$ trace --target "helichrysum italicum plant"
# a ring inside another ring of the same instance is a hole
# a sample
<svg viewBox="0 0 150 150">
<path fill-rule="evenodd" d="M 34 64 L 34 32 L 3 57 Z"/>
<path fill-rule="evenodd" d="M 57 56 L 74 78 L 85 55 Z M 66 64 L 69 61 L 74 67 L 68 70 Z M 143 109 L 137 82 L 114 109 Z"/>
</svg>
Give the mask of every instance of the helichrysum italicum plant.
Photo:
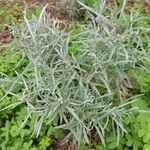
<svg viewBox="0 0 150 150">
<path fill-rule="evenodd" d="M 100 138 L 102 143 L 105 145 L 105 135 L 106 131 L 111 131 L 111 129 L 116 133 L 118 143 L 120 137 L 125 130 L 123 126 L 123 118 L 133 110 L 129 108 L 132 98 L 128 98 L 128 89 L 132 88 L 131 80 L 127 74 L 128 70 L 133 69 L 143 64 L 141 62 L 147 59 L 148 55 L 147 50 L 149 47 L 144 47 L 139 33 L 145 33 L 145 29 L 134 27 L 134 23 L 139 20 L 137 16 L 131 15 L 128 23 L 125 17 L 123 19 L 126 24 L 126 28 L 120 30 L 119 25 L 119 18 L 114 21 L 115 18 L 107 18 L 106 16 L 99 14 L 95 14 L 97 17 L 91 15 L 91 21 L 86 25 L 81 26 L 81 30 L 78 34 L 72 35 L 72 32 L 66 33 L 62 30 L 60 30 L 59 25 L 48 17 L 43 10 L 39 18 L 35 18 L 32 20 L 28 20 L 25 16 L 25 22 L 20 31 L 20 28 L 14 28 L 14 33 L 18 46 L 29 59 L 29 63 L 26 68 L 14 81 L 10 89 L 6 94 L 14 94 L 10 92 L 12 88 L 18 84 L 23 85 L 22 95 L 18 95 L 19 103 L 12 105 L 14 106 L 21 103 L 25 104 L 29 114 L 23 123 L 24 124 L 34 112 L 38 115 L 35 123 L 34 132 L 38 137 L 44 120 L 48 123 L 51 123 L 57 127 L 70 130 L 79 144 L 83 137 L 88 144 L 89 142 L 89 134 L 91 130 L 95 129 Z M 72 48 L 76 44 L 76 49 Z M 74 55 L 72 49 L 76 51 Z M 110 129 L 110 123 L 113 125 Z"/>
</svg>

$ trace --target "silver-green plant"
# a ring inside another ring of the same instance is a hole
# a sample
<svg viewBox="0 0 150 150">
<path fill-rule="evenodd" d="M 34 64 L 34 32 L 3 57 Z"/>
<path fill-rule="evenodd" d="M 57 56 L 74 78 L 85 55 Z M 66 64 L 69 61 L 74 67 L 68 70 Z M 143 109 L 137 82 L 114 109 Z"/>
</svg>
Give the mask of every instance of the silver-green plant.
<svg viewBox="0 0 150 150">
<path fill-rule="evenodd" d="M 77 17 L 78 16 L 79 6 L 79 5 L 76 0 L 61 0 L 61 3 L 64 8 L 65 8 L 68 13 L 70 17 Z"/>
<path fill-rule="evenodd" d="M 105 135 L 107 131 L 113 131 L 117 136 L 117 144 L 120 138 L 126 130 L 124 129 L 123 122 L 125 116 L 130 114 L 134 109 L 130 108 L 130 104 L 137 98 L 133 97 L 128 98 L 128 89 L 132 88 L 132 83 L 130 78 L 128 75 L 128 70 L 137 68 L 135 66 L 142 66 L 142 62 L 149 58 L 147 50 L 150 46 L 144 47 L 141 40 L 140 33 L 146 34 L 147 29 L 134 27 L 134 24 L 140 19 L 135 15 L 131 15 L 129 22 L 125 16 L 118 19 L 117 16 L 110 15 L 110 17 L 107 17 L 99 13 L 95 12 L 95 16 L 90 15 L 91 21 L 86 24 L 88 25 L 81 25 L 81 31 L 77 34 L 73 35 L 72 32 L 66 33 L 59 28 L 59 24 L 53 20 L 49 18 L 43 9 L 39 18 L 35 18 L 29 21 L 24 15 L 25 22 L 21 28 L 15 27 L 13 29 L 17 45 L 28 58 L 29 62 L 28 66 L 17 77 L 13 82 L 11 79 L 12 86 L 1 100 L 8 94 L 16 95 L 11 92 L 14 86 L 21 84 L 23 87 L 22 95 L 17 95 L 19 101 L 12 106 L 15 106 L 21 103 L 25 105 L 29 115 L 25 119 L 22 125 L 23 126 L 32 114 L 36 113 L 37 117 L 34 129 L 34 133 L 38 136 L 44 121 L 48 124 L 52 123 L 56 127 L 70 130 L 79 144 L 83 137 L 88 144 L 89 142 L 89 134 L 91 130 L 95 130 L 99 136 L 103 144 L 105 145 Z M 126 24 L 126 28 L 120 30 L 119 21 L 122 18 Z M 70 42 L 72 46 L 77 45 L 75 51 L 79 54 L 75 55 L 70 46 Z M 93 11 L 91 9 L 81 3 L 88 11 Z M 1 86 L 2 87 L 7 82 L 3 82 Z M 111 123 L 113 127 L 109 127 Z"/>
</svg>

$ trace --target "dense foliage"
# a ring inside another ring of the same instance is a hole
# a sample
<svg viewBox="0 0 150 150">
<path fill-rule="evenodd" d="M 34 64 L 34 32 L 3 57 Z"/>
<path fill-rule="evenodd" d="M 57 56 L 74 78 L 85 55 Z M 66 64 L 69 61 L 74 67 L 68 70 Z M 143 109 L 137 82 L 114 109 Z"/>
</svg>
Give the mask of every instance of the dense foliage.
<svg viewBox="0 0 150 150">
<path fill-rule="evenodd" d="M 17 49 L 22 50 L 23 54 L 22 59 L 20 52 L 16 52 L 13 56 L 8 49 L 0 58 L 1 84 L 1 89 L 0 93 L 1 97 L 0 107 L 2 114 L 0 124 L 0 145 L 2 149 L 19 149 L 23 146 L 24 149 L 44 149 L 51 147 L 53 134 L 63 136 L 59 129 L 55 131 L 51 125 L 70 130 L 78 142 L 81 142 L 80 149 L 92 149 L 93 144 L 98 149 L 128 149 L 132 148 L 136 150 L 140 148 L 149 149 L 150 136 L 149 129 L 149 104 L 148 99 L 150 95 L 149 60 L 149 54 L 150 48 L 148 35 L 149 29 L 148 18 L 135 15 L 126 16 L 122 13 L 118 18 L 113 11 L 106 9 L 106 14 L 101 7 L 102 12 L 98 12 L 81 3 L 81 6 L 90 12 L 86 24 L 73 25 L 74 31 L 67 33 L 61 30 L 56 22 L 48 17 L 43 10 L 39 16 L 28 20 L 25 15 L 25 24 L 13 28 L 17 42 Z M 102 144 L 94 143 L 90 143 L 89 136 L 91 130 L 95 130 L 101 139 Z M 136 108 L 140 108 L 143 112 L 130 114 Z M 11 107 L 15 107 L 15 110 L 6 110 Z M 144 95 L 136 97 L 135 95 L 144 93 Z M 85 146 L 84 142 L 89 143 L 89 146 Z M 38 138 L 34 138 L 35 133 Z M 33 137 L 29 136 L 33 133 Z"/>
</svg>

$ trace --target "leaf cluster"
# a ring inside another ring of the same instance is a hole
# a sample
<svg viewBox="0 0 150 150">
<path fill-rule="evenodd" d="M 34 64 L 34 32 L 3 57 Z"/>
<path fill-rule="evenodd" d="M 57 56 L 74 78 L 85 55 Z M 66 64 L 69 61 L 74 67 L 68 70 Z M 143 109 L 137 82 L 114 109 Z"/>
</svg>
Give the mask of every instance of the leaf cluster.
<svg viewBox="0 0 150 150">
<path fill-rule="evenodd" d="M 23 129 L 20 128 L 22 124 L 24 121 L 24 117 L 27 116 L 27 112 L 23 107 L 19 107 L 14 110 L 9 111 L 1 116 L 0 127 L 0 133 L 1 131 L 0 138 L 0 149 L 3 150 L 9 149 L 12 150 L 21 150 L 19 149 L 26 150 L 45 150 L 48 148 L 52 148 L 52 143 L 53 141 L 51 136 L 54 135 L 58 138 L 61 138 L 63 134 L 59 131 L 55 129 L 51 126 L 43 126 L 43 127 L 40 134 L 38 138 L 33 137 L 32 134 L 34 126 L 34 124 L 36 119 L 36 115 L 32 116 L 32 118 L 26 124 Z"/>
</svg>

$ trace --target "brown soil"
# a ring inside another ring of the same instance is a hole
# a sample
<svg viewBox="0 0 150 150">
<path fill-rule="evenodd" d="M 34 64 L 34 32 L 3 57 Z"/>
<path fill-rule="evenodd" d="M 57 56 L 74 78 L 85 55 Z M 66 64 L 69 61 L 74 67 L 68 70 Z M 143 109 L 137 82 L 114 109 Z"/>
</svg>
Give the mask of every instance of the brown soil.
<svg viewBox="0 0 150 150">
<path fill-rule="evenodd" d="M 77 144 L 74 138 L 73 139 L 73 135 L 70 133 L 69 133 L 64 137 L 65 138 L 61 140 L 55 139 L 53 142 L 53 149 L 56 150 L 77 150 Z"/>
<path fill-rule="evenodd" d="M 0 43 L 4 43 L 3 44 L 11 42 L 12 39 L 12 35 L 10 31 L 9 30 L 5 30 L 1 32 L 0 33 Z"/>
<path fill-rule="evenodd" d="M 149 13 L 150 13 L 150 1 L 148 2 L 149 1 L 145 2 L 145 4 L 143 10 L 144 12 Z"/>
</svg>

